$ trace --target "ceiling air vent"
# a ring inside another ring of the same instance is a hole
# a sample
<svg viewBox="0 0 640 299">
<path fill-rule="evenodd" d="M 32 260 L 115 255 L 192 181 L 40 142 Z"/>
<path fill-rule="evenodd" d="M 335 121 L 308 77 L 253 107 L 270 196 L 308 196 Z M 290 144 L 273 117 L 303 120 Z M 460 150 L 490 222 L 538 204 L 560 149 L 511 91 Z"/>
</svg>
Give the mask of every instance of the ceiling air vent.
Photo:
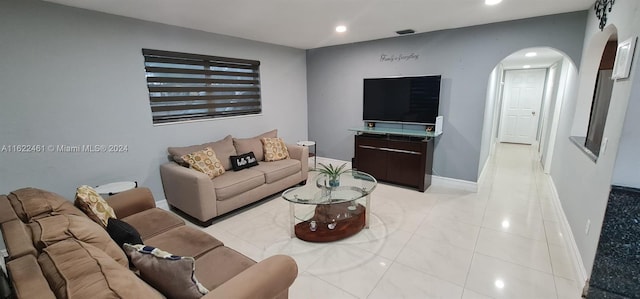
<svg viewBox="0 0 640 299">
<path fill-rule="evenodd" d="M 395 32 L 399 35 L 401 35 L 412 34 L 416 32 L 412 29 L 404 29 L 406 30 L 400 30 Z"/>
</svg>

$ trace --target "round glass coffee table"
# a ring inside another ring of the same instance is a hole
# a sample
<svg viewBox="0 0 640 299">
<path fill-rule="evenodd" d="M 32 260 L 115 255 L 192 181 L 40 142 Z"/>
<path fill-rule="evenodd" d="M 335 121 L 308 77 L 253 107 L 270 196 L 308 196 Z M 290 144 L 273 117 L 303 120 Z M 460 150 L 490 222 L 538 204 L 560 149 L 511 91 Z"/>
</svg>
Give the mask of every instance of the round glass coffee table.
<svg viewBox="0 0 640 299">
<path fill-rule="evenodd" d="M 283 198 L 290 202 L 290 211 L 291 237 L 297 237 L 302 240 L 313 242 L 331 242 L 349 237 L 368 227 L 370 218 L 370 195 L 377 186 L 377 182 L 374 177 L 366 173 L 358 171 L 348 171 L 340 175 L 338 186 L 334 187 L 329 186 L 329 178 L 320 173 L 314 182 L 310 182 L 305 186 L 288 189 L 283 194 Z"/>
</svg>

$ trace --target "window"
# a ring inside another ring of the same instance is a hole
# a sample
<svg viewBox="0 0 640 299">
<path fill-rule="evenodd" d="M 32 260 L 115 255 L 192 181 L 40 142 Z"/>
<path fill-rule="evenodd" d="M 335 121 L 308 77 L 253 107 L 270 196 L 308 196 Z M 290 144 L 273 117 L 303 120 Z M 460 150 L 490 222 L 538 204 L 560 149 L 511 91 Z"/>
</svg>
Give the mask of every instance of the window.
<svg viewBox="0 0 640 299">
<path fill-rule="evenodd" d="M 145 62 L 146 76 L 153 122 L 155 124 L 242 115 L 257 114 L 261 113 L 261 97 L 260 90 L 259 61 L 202 55 L 146 49 L 142 49 Z"/>
<path fill-rule="evenodd" d="M 613 81 L 611 77 L 617 49 L 617 40 L 612 40 L 607 43 L 603 52 L 596 80 L 589 121 L 586 139 L 584 146 L 588 149 L 597 157 L 599 156 L 603 135 L 613 87 Z"/>
</svg>

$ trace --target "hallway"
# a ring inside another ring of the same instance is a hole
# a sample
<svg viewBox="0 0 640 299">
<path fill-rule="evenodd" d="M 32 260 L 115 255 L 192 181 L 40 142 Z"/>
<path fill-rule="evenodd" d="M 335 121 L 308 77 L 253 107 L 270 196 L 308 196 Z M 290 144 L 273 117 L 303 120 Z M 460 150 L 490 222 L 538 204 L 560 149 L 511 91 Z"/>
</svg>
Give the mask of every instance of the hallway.
<svg viewBox="0 0 640 299">
<path fill-rule="evenodd" d="M 482 225 L 466 287 L 474 289 L 483 289 L 483 293 L 495 298 L 553 298 L 550 290 L 554 285 L 558 298 L 579 298 L 583 283 L 576 281 L 575 267 L 566 245 L 561 228 L 561 216 L 556 213 L 548 176 L 544 174 L 533 146 L 502 143 L 497 145 L 494 155 L 490 160 L 483 178 L 479 184 L 478 200 L 487 199 Z M 482 270 L 485 275 L 476 275 L 472 271 L 477 268 Z M 483 264 L 486 259 L 490 261 L 482 267 L 475 267 L 476 264 Z M 546 275 L 552 272 L 553 279 Z M 493 260 L 482 255 L 494 258 Z"/>
</svg>

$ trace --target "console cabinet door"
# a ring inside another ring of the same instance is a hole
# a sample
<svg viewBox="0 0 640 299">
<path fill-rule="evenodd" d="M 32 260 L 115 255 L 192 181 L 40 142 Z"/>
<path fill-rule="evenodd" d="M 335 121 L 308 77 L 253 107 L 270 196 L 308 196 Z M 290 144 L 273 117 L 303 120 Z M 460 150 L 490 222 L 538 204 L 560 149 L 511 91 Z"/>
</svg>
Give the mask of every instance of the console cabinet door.
<svg viewBox="0 0 640 299">
<path fill-rule="evenodd" d="M 387 173 L 388 163 L 387 152 L 379 150 L 381 148 L 385 148 L 387 144 L 386 140 L 356 136 L 356 145 L 355 152 L 356 150 L 357 168 L 359 170 L 367 173 L 379 180 L 387 180 Z"/>
<path fill-rule="evenodd" d="M 381 181 L 385 181 L 407 186 L 414 187 L 423 192 L 431 185 L 431 180 L 433 153 L 433 140 L 428 141 L 383 137 L 385 138 L 363 136 L 357 135 L 355 138 L 355 164 L 358 170 L 369 173 L 377 179 Z"/>
<path fill-rule="evenodd" d="M 389 141 L 389 145 L 388 162 L 390 166 L 387 170 L 387 180 L 396 183 L 416 187 L 422 191 L 424 190 L 425 167 L 424 169 L 425 161 L 424 148 L 425 144 L 420 142 Z"/>
</svg>

